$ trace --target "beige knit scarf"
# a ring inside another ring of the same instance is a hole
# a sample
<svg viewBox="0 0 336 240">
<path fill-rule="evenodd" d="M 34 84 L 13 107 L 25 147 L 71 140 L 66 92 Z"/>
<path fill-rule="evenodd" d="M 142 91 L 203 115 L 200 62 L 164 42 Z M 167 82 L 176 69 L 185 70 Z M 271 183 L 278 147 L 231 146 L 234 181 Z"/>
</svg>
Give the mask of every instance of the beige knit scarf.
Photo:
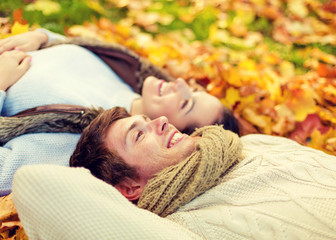
<svg viewBox="0 0 336 240">
<path fill-rule="evenodd" d="M 165 169 L 159 173 L 148 182 L 138 202 L 138 207 L 148 210 L 163 217 L 173 213 L 180 207 L 184 205 L 211 188 L 217 185 L 228 169 L 241 160 L 242 150 L 242 144 L 239 137 L 233 132 L 225 130 L 220 126 L 207 126 L 195 131 L 191 136 L 203 136 L 197 141 L 195 151 L 186 159 L 178 164 Z"/>
</svg>

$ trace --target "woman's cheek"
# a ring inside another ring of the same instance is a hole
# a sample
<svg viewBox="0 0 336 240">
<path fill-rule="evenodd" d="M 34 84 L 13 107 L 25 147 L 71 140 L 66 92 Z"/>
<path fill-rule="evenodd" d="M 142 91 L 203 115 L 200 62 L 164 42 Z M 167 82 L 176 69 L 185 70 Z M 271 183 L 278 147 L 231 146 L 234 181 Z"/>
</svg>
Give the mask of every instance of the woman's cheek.
<svg viewBox="0 0 336 240">
<path fill-rule="evenodd" d="M 177 115 L 177 110 L 175 106 L 171 104 L 168 104 L 166 105 L 162 108 L 161 115 L 165 115 L 168 119 Z"/>
</svg>

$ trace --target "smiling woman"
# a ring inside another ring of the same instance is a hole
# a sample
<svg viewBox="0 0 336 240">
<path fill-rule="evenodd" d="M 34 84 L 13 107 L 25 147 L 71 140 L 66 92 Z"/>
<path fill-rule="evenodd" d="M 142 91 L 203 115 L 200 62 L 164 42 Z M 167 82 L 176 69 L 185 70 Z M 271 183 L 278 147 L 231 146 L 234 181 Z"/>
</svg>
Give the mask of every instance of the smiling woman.
<svg viewBox="0 0 336 240">
<path fill-rule="evenodd" d="M 142 92 L 142 98 L 135 99 L 133 102 L 131 112 L 132 115 L 139 114 L 145 114 L 152 119 L 162 116 L 166 116 L 172 124 L 182 131 L 184 131 L 218 123 L 220 124 L 224 122 L 224 113 L 227 113 L 226 109 L 217 98 L 204 91 L 194 91 L 183 79 L 179 78 L 174 82 L 166 82 L 154 77 L 148 77 L 144 82 Z M 238 134 L 238 127 L 230 129 Z M 236 123 L 235 118 L 231 116 L 230 122 Z"/>
</svg>

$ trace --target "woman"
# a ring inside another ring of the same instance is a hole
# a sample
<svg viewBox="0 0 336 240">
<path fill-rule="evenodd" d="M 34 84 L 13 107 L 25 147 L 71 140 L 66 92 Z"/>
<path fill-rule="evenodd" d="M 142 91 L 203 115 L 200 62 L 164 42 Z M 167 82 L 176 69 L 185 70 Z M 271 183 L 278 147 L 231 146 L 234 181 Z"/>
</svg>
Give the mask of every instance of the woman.
<svg viewBox="0 0 336 240">
<path fill-rule="evenodd" d="M 122 82 L 117 75 L 102 69 L 104 65 L 100 60 L 83 48 L 72 45 L 60 45 L 41 51 L 32 52 L 33 63 L 32 68 L 27 74 L 31 75 L 22 80 L 7 93 L 9 97 L 25 82 L 24 92 L 19 95 L 40 94 L 41 87 L 45 87 L 43 104 L 51 104 L 56 102 L 67 103 L 89 106 L 100 106 L 108 108 L 118 105 L 126 108 L 132 115 L 139 114 L 144 114 L 153 119 L 165 115 L 180 131 L 191 130 L 197 127 L 218 123 L 233 131 L 238 132 L 237 124 L 229 109 L 225 108 L 217 98 L 203 91 L 193 91 L 183 79 L 178 79 L 174 82 L 168 83 L 154 77 L 145 78 L 142 89 L 142 96 L 134 94 L 126 84 Z M 34 51 L 47 44 L 65 37 L 42 29 L 37 30 L 0 40 L 0 53 L 17 48 L 23 51 Z M 94 88 L 104 99 L 99 100 L 93 97 L 88 101 L 82 97 Z M 12 115 L 29 107 L 36 107 L 41 101 L 37 99 L 32 106 L 26 106 L 16 110 L 3 111 L 3 115 Z M 72 91 L 72 87 L 76 87 L 78 95 L 76 99 L 63 95 Z M 33 91 L 26 91 L 28 87 L 34 89 Z M 119 79 L 112 83 L 112 79 Z M 53 96 L 57 92 L 60 96 Z M 35 76 L 40 75 L 40 80 Z M 63 91 L 66 85 L 66 92 Z"/>
<path fill-rule="evenodd" d="M 16 62 L 13 67 L 0 69 L 0 86 L 2 86 L 0 93 L 0 107 L 2 116 L 11 116 L 29 108 L 49 104 L 74 104 L 89 107 L 102 107 L 106 109 L 116 106 L 124 107 L 132 114 L 145 114 L 152 118 L 164 115 L 181 130 L 190 129 L 224 121 L 229 122 L 235 131 L 237 125 L 230 111 L 228 117 L 221 116 L 227 112 L 218 99 L 204 92 L 193 92 L 186 84 L 184 80 L 179 79 L 175 82 L 167 83 L 154 77 L 148 77 L 144 82 L 142 90 L 142 96 L 134 92 L 132 88 L 128 85 L 96 55 L 83 47 L 69 44 L 59 45 L 35 51 L 43 45 L 55 39 L 64 37 L 40 30 L 17 35 L 0 41 L 0 62 Z M 10 191 L 14 173 L 20 166 L 33 164 L 44 163 L 63 165 L 68 165 L 69 158 L 72 153 L 79 138 L 79 134 L 61 133 L 53 134 L 45 133 L 27 134 L 16 138 L 10 141 L 0 149 L 0 195 L 7 195 Z M 10 69 L 16 78 L 7 77 L 11 74 L 1 74 Z M 25 52 L 29 50 L 29 57 Z"/>
</svg>

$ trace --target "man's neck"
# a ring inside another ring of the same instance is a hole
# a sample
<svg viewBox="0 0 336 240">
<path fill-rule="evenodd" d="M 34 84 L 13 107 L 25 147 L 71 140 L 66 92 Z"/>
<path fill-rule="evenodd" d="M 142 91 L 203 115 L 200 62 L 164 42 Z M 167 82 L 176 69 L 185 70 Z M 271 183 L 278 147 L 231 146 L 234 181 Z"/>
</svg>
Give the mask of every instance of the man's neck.
<svg viewBox="0 0 336 240">
<path fill-rule="evenodd" d="M 140 97 L 135 99 L 134 99 L 131 105 L 130 113 L 132 116 L 135 115 L 139 115 L 144 114 L 143 104 L 143 100 L 142 97 Z"/>
</svg>

